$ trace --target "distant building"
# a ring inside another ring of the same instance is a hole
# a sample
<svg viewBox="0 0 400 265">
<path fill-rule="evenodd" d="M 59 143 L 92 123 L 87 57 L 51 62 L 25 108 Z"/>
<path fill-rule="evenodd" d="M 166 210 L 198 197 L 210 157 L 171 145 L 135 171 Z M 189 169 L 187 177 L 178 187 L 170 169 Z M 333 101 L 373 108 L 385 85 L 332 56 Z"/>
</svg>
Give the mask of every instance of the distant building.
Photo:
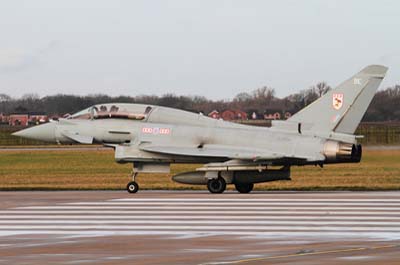
<svg viewBox="0 0 400 265">
<path fill-rule="evenodd" d="M 226 111 L 222 112 L 221 117 L 223 120 L 231 121 L 232 120 L 247 120 L 247 113 L 243 111 L 237 110 L 224 110 Z"/>
<path fill-rule="evenodd" d="M 31 114 L 33 115 L 29 115 L 29 123 L 34 124 L 39 124 L 48 122 L 49 119 L 47 115 L 41 114 Z"/>
<path fill-rule="evenodd" d="M 280 112 L 275 112 L 273 113 L 265 113 L 264 115 L 264 119 L 267 120 L 279 120 L 281 119 L 281 115 Z"/>
<path fill-rule="evenodd" d="M 208 118 L 209 117 L 216 119 L 221 119 L 229 121 L 236 120 L 247 120 L 247 113 L 243 112 L 245 111 L 237 110 L 226 110 L 221 113 L 220 113 L 216 110 L 214 110 L 208 114 Z"/>
<path fill-rule="evenodd" d="M 284 115 L 285 119 L 289 119 L 292 115 L 291 113 L 287 111 L 287 113 L 286 111 Z"/>
<path fill-rule="evenodd" d="M 34 125 L 48 122 L 49 118 L 45 113 L 41 112 L 31 112 L 29 113 L 17 113 L 7 116 L 3 114 L 0 114 L 0 122 L 3 123 L 7 123 L 11 126 L 23 126 Z"/>
<path fill-rule="evenodd" d="M 9 125 L 12 126 L 28 126 L 29 122 L 29 115 L 27 114 L 11 114 L 9 117 Z"/>
<path fill-rule="evenodd" d="M 265 111 L 264 115 L 264 119 L 267 120 L 276 120 L 287 119 L 291 117 L 291 112 L 277 109 L 269 109 Z"/>
<path fill-rule="evenodd" d="M 225 111 L 221 113 L 221 118 L 224 120 L 235 120 L 235 112 L 231 110 L 225 110 Z"/>
<path fill-rule="evenodd" d="M 215 119 L 219 119 L 220 117 L 220 113 L 216 110 L 214 110 L 208 114 L 208 117 L 214 118 Z"/>
<path fill-rule="evenodd" d="M 2 113 L 0 113 L 0 124 L 8 124 L 9 122 L 9 116 Z"/>
</svg>

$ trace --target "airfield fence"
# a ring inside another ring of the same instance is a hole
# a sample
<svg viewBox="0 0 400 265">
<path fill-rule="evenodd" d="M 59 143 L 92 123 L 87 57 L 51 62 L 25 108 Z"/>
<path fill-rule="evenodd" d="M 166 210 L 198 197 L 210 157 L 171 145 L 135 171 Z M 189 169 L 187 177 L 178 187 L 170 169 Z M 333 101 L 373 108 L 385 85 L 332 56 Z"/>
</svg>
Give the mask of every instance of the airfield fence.
<svg viewBox="0 0 400 265">
<path fill-rule="evenodd" d="M 400 122 L 369 122 L 367 123 L 361 123 L 357 129 L 356 134 L 365 136 L 359 140 L 360 143 L 366 145 L 400 145 Z M 26 128 L 27 127 L 12 126 L 4 125 L 0 125 L 0 146 L 5 146 L 42 145 L 46 145 L 50 144 L 45 142 L 39 141 L 31 140 L 19 137 L 12 136 L 11 134 L 16 131 Z M 260 120 L 246 120 L 244 121 L 238 121 L 241 123 L 250 125 L 259 126 L 270 127 L 270 121 Z"/>
<path fill-rule="evenodd" d="M 365 137 L 359 140 L 360 144 L 371 145 L 400 145 L 400 122 L 371 122 L 369 123 L 361 123 L 358 127 L 356 131 L 356 135 L 362 135 Z"/>
<path fill-rule="evenodd" d="M 361 135 L 364 137 L 359 139 L 358 138 L 358 142 L 364 145 L 400 145 L 400 122 L 362 122 L 358 127 L 355 133 L 357 135 Z M 243 121 L 238 121 L 239 123 L 256 126 L 271 127 L 271 121 L 267 120 L 241 120 Z"/>
</svg>

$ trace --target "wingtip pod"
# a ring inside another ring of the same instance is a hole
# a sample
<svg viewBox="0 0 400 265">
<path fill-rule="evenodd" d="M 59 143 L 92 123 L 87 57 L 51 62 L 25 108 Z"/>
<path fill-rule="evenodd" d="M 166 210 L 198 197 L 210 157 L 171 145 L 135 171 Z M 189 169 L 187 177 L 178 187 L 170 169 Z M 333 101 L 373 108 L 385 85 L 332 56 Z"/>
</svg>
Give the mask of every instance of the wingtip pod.
<svg viewBox="0 0 400 265">
<path fill-rule="evenodd" d="M 363 74 L 371 76 L 378 78 L 384 78 L 386 74 L 387 70 L 388 72 L 388 67 L 381 65 L 369 65 L 360 71 L 361 74 Z"/>
</svg>

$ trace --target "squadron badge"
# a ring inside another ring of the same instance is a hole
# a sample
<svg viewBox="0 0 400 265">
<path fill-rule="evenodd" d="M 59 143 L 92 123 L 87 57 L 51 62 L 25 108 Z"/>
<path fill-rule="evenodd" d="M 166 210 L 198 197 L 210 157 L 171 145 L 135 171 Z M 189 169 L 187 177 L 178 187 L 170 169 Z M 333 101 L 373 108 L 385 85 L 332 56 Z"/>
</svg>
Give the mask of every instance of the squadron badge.
<svg viewBox="0 0 400 265">
<path fill-rule="evenodd" d="M 334 109 L 338 110 L 342 107 L 343 103 L 344 96 L 343 93 L 334 93 L 333 96 L 332 100 L 332 104 L 334 108 Z"/>
</svg>

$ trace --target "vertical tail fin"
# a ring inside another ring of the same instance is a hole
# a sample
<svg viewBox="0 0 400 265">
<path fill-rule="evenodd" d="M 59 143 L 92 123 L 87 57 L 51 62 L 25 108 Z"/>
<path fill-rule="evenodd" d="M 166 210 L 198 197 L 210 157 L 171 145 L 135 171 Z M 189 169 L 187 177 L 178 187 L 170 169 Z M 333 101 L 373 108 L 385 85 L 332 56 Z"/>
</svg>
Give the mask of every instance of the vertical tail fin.
<svg viewBox="0 0 400 265">
<path fill-rule="evenodd" d="M 366 67 L 349 79 L 340 84 L 340 85 L 294 115 L 288 120 L 293 122 L 310 124 L 313 131 L 318 132 L 322 132 L 333 131 L 341 133 L 353 134 L 366 111 L 375 93 L 386 73 L 388 68 L 380 65 L 371 65 Z"/>
</svg>

